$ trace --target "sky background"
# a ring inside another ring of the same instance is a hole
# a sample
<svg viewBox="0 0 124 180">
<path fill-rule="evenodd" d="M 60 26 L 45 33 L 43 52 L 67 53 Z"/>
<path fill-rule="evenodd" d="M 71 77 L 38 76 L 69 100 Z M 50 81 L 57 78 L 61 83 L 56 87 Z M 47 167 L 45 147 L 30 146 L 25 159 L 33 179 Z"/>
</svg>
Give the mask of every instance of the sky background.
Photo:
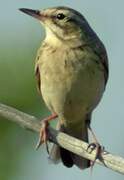
<svg viewBox="0 0 124 180">
<path fill-rule="evenodd" d="M 97 0 L 79 0 L 75 1 L 69 0 L 49 0 L 45 1 L 37 0 L 20 0 L 22 1 L 14 0 L 9 1 L 5 0 L 0 0 L 0 102 L 4 103 L 36 116 L 42 118 L 49 114 L 41 98 L 38 94 L 36 88 L 36 84 L 34 76 L 34 58 L 35 60 L 37 50 L 44 36 L 44 31 L 40 24 L 34 19 L 18 11 L 18 8 L 23 8 L 42 9 L 54 6 L 58 6 L 62 5 L 71 7 L 81 12 L 86 18 L 105 45 L 108 53 L 109 60 L 110 74 L 108 83 L 102 101 L 94 112 L 92 119 L 92 126 L 99 140 L 105 147 L 110 152 L 124 157 L 124 100 L 124 44 L 124 0 L 103 0 L 105 1 Z M 81 180 L 79 179 L 92 180 L 104 179 L 111 180 L 123 180 L 123 176 L 99 165 L 95 165 L 91 178 L 89 169 L 84 171 L 82 171 L 75 167 L 69 169 L 65 168 L 62 164 L 54 165 L 48 162 L 48 156 L 44 147 L 40 148 L 37 152 L 34 148 L 36 144 L 38 136 L 21 128 L 16 125 L 1 118 L 0 121 L 0 180 L 47 180 L 51 179 L 68 180 Z"/>
</svg>

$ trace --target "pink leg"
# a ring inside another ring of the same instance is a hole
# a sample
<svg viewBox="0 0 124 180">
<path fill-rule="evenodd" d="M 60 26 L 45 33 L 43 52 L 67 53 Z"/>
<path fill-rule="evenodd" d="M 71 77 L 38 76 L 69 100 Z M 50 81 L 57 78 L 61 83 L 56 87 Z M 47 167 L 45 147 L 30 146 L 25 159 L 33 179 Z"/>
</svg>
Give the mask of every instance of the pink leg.
<svg viewBox="0 0 124 180">
<path fill-rule="evenodd" d="M 39 138 L 38 142 L 36 146 L 36 148 L 37 150 L 40 146 L 41 145 L 44 143 L 47 144 L 48 137 L 47 132 L 47 128 L 49 124 L 50 121 L 58 117 L 59 116 L 55 113 L 53 114 L 42 120 L 41 119 L 42 126 L 40 130 Z"/>
</svg>

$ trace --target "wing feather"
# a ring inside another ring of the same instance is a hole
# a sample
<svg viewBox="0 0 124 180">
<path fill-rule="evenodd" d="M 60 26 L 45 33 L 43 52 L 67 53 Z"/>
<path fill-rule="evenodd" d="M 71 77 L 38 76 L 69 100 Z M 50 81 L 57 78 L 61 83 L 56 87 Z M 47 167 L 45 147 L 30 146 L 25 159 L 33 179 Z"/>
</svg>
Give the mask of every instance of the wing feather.
<svg viewBox="0 0 124 180">
<path fill-rule="evenodd" d="M 37 89 L 40 94 L 41 94 L 41 81 L 39 68 L 38 64 L 36 64 L 35 69 L 35 75 L 37 83 Z"/>
</svg>

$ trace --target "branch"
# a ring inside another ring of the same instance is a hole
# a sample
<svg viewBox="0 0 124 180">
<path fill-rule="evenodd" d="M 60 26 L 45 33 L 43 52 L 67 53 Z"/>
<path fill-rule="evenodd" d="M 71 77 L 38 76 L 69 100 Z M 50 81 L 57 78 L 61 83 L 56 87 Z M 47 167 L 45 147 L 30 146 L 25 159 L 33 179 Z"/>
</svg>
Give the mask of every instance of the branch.
<svg viewBox="0 0 124 180">
<path fill-rule="evenodd" d="M 49 127 L 48 129 L 49 131 L 49 135 L 50 141 L 51 141 L 72 152 L 85 158 L 93 161 L 95 158 L 96 150 L 92 151 L 92 153 L 87 152 L 88 143 L 85 142 L 77 139 L 66 134 L 53 129 L 54 128 Z M 36 117 L 30 115 L 22 112 L 16 109 L 0 103 L 0 116 L 16 123 L 20 126 L 22 126 L 22 127 L 33 131 L 39 133 L 41 125 L 41 124 Z M 117 156 L 113 155 L 106 151 L 104 151 L 101 156 L 101 158 L 97 159 L 96 162 L 97 163 L 113 170 L 114 171 L 124 174 L 124 158 Z"/>
</svg>

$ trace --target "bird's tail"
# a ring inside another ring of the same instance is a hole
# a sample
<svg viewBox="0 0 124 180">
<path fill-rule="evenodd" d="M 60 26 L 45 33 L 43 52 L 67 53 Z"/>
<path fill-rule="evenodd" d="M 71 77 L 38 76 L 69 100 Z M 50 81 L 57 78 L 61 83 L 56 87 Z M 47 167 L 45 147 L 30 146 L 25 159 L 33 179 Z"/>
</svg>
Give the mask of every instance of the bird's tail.
<svg viewBox="0 0 124 180">
<path fill-rule="evenodd" d="M 54 163 L 58 163 L 61 160 L 66 167 L 68 167 L 68 168 L 73 166 L 74 165 L 78 166 L 80 169 L 84 169 L 89 167 L 90 165 L 90 161 L 67 150 L 54 144 L 51 150 L 50 154 L 50 158 Z M 82 131 L 81 136 L 78 138 L 85 141 L 86 142 L 88 142 L 88 131 L 87 126 L 85 126 Z M 59 127 L 59 124 L 57 128 L 58 129 L 62 132 L 64 132 L 68 134 L 70 134 L 62 127 L 63 126 Z M 71 135 L 73 136 L 72 133 Z"/>
</svg>

